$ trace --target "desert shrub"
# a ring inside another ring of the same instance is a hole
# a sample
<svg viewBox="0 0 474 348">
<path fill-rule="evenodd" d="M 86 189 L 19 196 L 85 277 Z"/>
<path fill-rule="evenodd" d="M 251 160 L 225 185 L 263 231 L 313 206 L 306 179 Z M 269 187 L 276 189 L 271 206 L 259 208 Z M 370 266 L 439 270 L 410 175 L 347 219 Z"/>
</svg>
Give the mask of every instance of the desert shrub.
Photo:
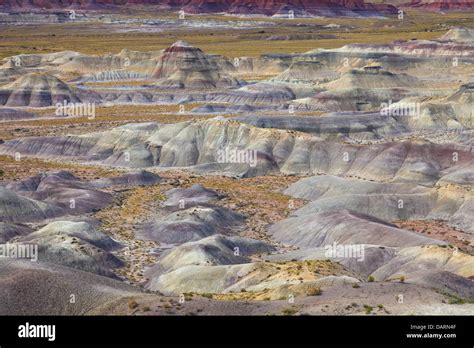
<svg viewBox="0 0 474 348">
<path fill-rule="evenodd" d="M 128 305 L 129 309 L 134 309 L 138 307 L 138 303 L 133 299 L 129 299 L 131 300 L 128 300 Z"/>
<path fill-rule="evenodd" d="M 312 289 L 308 292 L 309 297 L 310 296 L 318 296 L 322 294 L 322 291 L 320 287 L 317 287 Z"/>
<path fill-rule="evenodd" d="M 289 307 L 287 308 L 285 308 L 281 310 L 282 314 L 285 315 L 290 316 L 295 314 L 299 311 L 295 308 Z"/>
<path fill-rule="evenodd" d="M 367 314 L 370 314 L 372 312 L 373 308 L 372 306 L 364 304 L 363 306 L 365 310 L 366 315 Z"/>
<path fill-rule="evenodd" d="M 449 295 L 450 297 L 448 300 L 448 304 L 461 304 L 470 303 L 474 303 L 474 298 L 463 298 L 453 295 Z"/>
</svg>

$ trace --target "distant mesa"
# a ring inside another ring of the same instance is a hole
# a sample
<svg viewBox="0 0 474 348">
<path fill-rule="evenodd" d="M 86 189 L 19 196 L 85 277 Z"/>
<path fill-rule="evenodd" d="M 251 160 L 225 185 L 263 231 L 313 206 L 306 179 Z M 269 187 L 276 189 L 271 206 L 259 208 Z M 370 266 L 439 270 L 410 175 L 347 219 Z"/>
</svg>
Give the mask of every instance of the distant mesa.
<svg viewBox="0 0 474 348">
<path fill-rule="evenodd" d="M 274 35 L 270 36 L 264 40 L 273 41 L 278 41 L 299 40 L 317 40 L 334 39 L 338 39 L 338 35 L 328 34 L 291 34 L 287 35 Z"/>
<path fill-rule="evenodd" d="M 474 9 L 474 2 L 471 0 L 413 0 L 408 6 L 415 8 L 432 11 L 442 12 L 449 11 L 469 11 Z"/>
<path fill-rule="evenodd" d="M 296 16 L 305 17 L 310 15 L 327 16 L 370 16 L 384 14 L 396 14 L 398 10 L 395 6 L 387 4 L 377 4 L 367 3 L 363 0 L 346 1 L 342 0 L 288 0 L 284 1 L 280 0 L 269 1 L 255 0 L 156 0 L 152 1 L 146 0 L 70 0 L 66 1 L 56 0 L 51 1 L 35 0 L 16 1 L 12 0 L 0 0 L 0 7 L 8 9 L 47 9 L 70 8 L 100 10 L 100 9 L 121 8 L 135 6 L 152 6 L 171 11 L 180 10 L 193 14 L 212 13 L 228 13 L 242 15 L 262 15 L 283 17 L 292 14 Z"/>
<path fill-rule="evenodd" d="M 64 8 L 68 8 L 94 10 L 131 8 L 131 6 L 142 7 L 146 6 L 171 11 L 182 10 L 189 14 L 226 13 L 240 15 L 262 15 L 280 17 L 288 17 L 292 15 L 296 17 L 321 16 L 333 17 L 338 16 L 362 17 L 398 13 L 398 9 L 393 5 L 385 3 L 373 3 L 362 0 L 347 1 L 343 0 L 275 0 L 271 1 L 255 0 L 126 0 L 70 0 L 66 1 L 58 0 L 47 1 L 43 0 L 26 0 L 22 1 L 12 0 L 0 0 L 0 8 L 6 10 L 52 10 Z M 470 0 L 411 0 L 400 6 L 424 10 L 440 12 L 457 11 L 473 11 L 474 3 Z"/>
</svg>

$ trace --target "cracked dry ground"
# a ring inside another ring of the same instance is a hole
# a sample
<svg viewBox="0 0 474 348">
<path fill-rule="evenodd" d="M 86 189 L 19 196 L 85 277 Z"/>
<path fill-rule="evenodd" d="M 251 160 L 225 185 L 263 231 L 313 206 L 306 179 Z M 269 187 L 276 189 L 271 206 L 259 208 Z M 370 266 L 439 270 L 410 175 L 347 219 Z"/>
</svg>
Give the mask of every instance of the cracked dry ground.
<svg viewBox="0 0 474 348">
<path fill-rule="evenodd" d="M 287 217 L 292 209 L 296 209 L 303 205 L 303 200 L 293 199 L 281 193 L 287 187 L 300 179 L 300 177 L 272 176 L 239 179 L 219 176 L 200 176 L 183 171 L 169 171 L 158 173 L 165 181 L 157 185 L 127 189 L 115 188 L 116 199 L 113 205 L 97 212 L 94 216 L 102 222 L 101 227 L 103 231 L 126 246 L 117 252 L 117 256 L 126 261 L 126 267 L 116 270 L 117 275 L 124 278 L 131 283 L 138 284 L 145 280 L 144 269 L 157 261 L 158 254 L 155 249 L 159 247 L 158 243 L 135 238 L 135 230 L 140 224 L 150 221 L 153 217 L 164 213 L 161 209 L 161 204 L 165 198 L 164 192 L 173 188 L 188 188 L 196 183 L 225 195 L 223 199 L 211 203 L 231 209 L 247 216 L 245 229 L 239 235 L 272 242 L 266 233 L 266 226 Z"/>
</svg>

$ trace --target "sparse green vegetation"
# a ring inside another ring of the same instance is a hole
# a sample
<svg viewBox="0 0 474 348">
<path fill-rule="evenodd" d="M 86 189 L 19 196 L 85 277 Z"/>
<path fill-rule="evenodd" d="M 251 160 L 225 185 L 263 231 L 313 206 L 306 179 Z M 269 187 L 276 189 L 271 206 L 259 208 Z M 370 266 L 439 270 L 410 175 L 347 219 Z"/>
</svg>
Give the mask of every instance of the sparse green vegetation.
<svg viewBox="0 0 474 348">
<path fill-rule="evenodd" d="M 306 34 L 309 28 L 316 34 L 312 26 L 287 26 L 288 20 L 261 17 L 252 19 L 257 23 L 272 22 L 281 24 L 258 31 L 253 30 L 236 36 L 233 29 L 223 29 L 216 32 L 213 28 L 187 31 L 152 32 L 116 32 L 108 30 L 105 36 L 100 23 L 95 23 L 92 29 L 89 23 L 61 24 L 8 28 L 2 32 L 2 46 L 0 50 L 0 58 L 18 54 L 38 53 L 38 47 L 44 53 L 48 53 L 66 50 L 78 50 L 82 53 L 91 54 L 117 53 L 124 48 L 141 51 L 150 51 L 159 50 L 167 47 L 178 39 L 185 40 L 209 53 L 234 57 L 245 56 L 254 57 L 271 52 L 280 53 L 304 52 L 315 48 L 336 48 L 353 42 L 366 43 L 384 43 L 396 40 L 409 40 L 415 37 L 419 39 L 430 39 L 440 36 L 439 15 L 435 13 L 413 11 L 409 11 L 410 21 L 400 21 L 396 17 L 387 19 L 373 18 L 337 18 L 338 25 L 355 27 L 353 31 L 342 29 L 334 29 L 330 32 L 338 37 L 333 39 L 293 40 L 264 40 L 268 36 L 282 34 Z M 453 13 L 443 14 L 443 22 L 448 26 L 464 25 L 472 23 L 473 13 Z M 323 25 L 334 23 L 334 18 L 298 18 L 299 23 Z M 200 16 L 199 20 L 232 21 L 241 21 L 241 18 L 228 16 L 211 15 Z M 69 39 L 74 32 L 74 40 Z"/>
<path fill-rule="evenodd" d="M 369 305 L 364 304 L 363 306 L 366 314 L 370 314 L 373 310 L 373 307 Z"/>
<path fill-rule="evenodd" d="M 374 282 L 375 279 L 371 274 L 368 278 L 368 282 Z"/>
<path fill-rule="evenodd" d="M 287 307 L 289 308 L 285 308 L 281 310 L 282 314 L 287 316 L 291 316 L 297 313 L 298 311 L 298 309 L 293 307 Z"/>
<path fill-rule="evenodd" d="M 449 295 L 448 304 L 461 304 L 474 303 L 474 298 L 462 298 L 455 295 Z"/>
</svg>

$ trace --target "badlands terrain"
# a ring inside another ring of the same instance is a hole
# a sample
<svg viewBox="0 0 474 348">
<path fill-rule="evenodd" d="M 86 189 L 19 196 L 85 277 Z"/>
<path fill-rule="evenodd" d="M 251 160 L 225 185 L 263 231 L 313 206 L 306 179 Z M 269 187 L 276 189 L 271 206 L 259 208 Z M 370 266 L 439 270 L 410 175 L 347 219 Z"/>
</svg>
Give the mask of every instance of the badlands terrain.
<svg viewBox="0 0 474 348">
<path fill-rule="evenodd" d="M 98 315 L 349 315 L 474 314 L 474 15 L 470 1 L 318 1 L 218 1 L 5 1 L 0 1 L 0 315 Z M 13 255 L 11 250 L 31 252 Z"/>
</svg>

